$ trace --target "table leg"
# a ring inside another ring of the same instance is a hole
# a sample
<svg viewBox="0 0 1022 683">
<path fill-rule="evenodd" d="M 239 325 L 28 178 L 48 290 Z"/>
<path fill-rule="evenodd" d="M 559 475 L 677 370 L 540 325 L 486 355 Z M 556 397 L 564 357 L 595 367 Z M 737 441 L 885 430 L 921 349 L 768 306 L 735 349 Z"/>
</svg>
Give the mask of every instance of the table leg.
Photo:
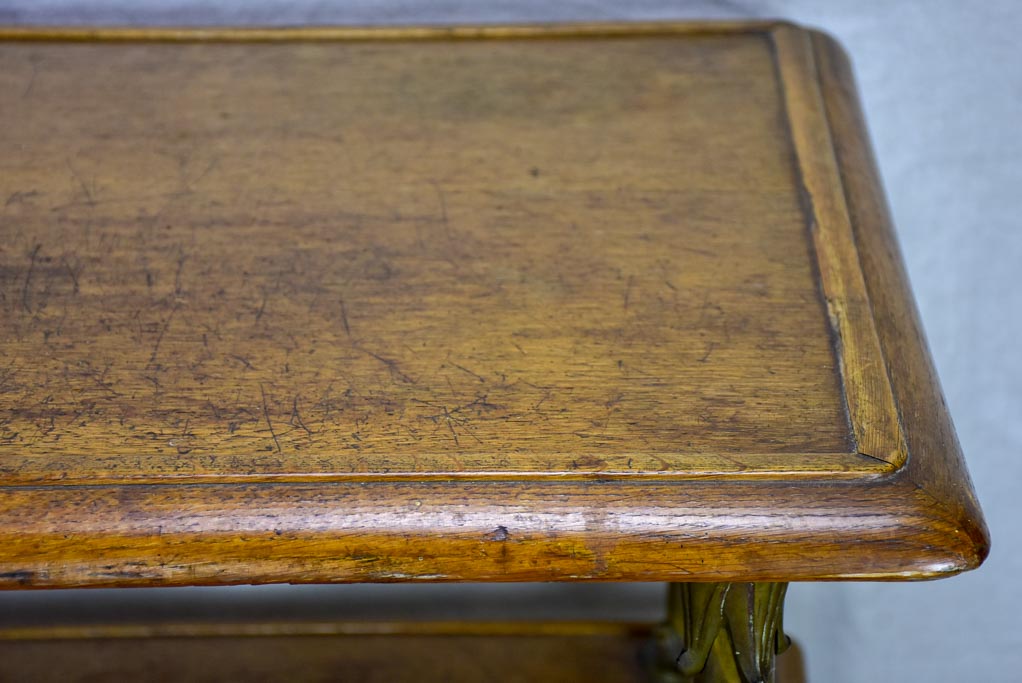
<svg viewBox="0 0 1022 683">
<path fill-rule="evenodd" d="M 789 642 L 782 629 L 782 612 L 787 583 L 675 583 L 669 585 L 668 620 L 657 631 L 657 661 L 655 665 L 655 680 L 659 683 L 770 683 L 774 681 L 775 655 L 785 650 Z"/>
</svg>

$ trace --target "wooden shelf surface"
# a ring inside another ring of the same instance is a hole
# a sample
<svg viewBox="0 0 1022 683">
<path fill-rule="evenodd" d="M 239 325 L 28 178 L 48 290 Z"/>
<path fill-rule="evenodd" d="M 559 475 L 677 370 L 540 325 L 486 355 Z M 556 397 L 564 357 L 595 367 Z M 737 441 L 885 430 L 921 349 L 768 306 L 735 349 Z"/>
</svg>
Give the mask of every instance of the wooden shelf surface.
<svg viewBox="0 0 1022 683">
<path fill-rule="evenodd" d="M 567 624 L 555 625 L 529 624 L 479 625 L 475 633 L 464 625 L 420 624 L 382 624 L 375 634 L 362 623 L 345 630 L 344 624 L 265 626 L 263 635 L 256 635 L 255 625 L 219 628 L 219 634 L 184 624 L 175 632 L 166 628 L 143 635 L 95 630 L 91 634 L 56 632 L 12 639 L 0 635 L 0 680 L 65 681 L 320 681 L 391 681 L 444 682 L 513 681 L 637 683 L 646 680 L 639 655 L 648 633 L 622 625 Z"/>
</svg>

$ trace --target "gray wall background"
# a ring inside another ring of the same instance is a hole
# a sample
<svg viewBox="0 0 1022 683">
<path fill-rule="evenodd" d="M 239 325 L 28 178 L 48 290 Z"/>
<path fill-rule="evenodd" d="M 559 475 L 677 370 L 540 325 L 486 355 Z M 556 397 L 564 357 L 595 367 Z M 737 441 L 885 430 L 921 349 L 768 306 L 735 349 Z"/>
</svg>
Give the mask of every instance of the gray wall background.
<svg viewBox="0 0 1022 683">
<path fill-rule="evenodd" d="M 804 647 L 809 681 L 824 683 L 876 681 L 1011 681 L 1022 675 L 1022 554 L 1017 543 L 1022 506 L 1017 488 L 1022 476 L 1022 321 L 1022 228 L 1022 3 L 1009 0 L 971 3 L 951 0 L 796 0 L 699 2 L 580 0 L 524 0 L 517 2 L 454 0 L 354 0 L 350 2 L 261 0 L 211 2 L 163 0 L 0 0 L 0 24 L 161 24 L 444 23 L 678 19 L 683 18 L 783 18 L 825 29 L 837 37 L 850 53 L 908 267 L 938 369 L 994 540 L 992 554 L 981 570 L 945 581 L 912 584 L 896 583 L 798 584 L 789 593 L 786 625 Z M 655 594 L 645 591 L 623 599 L 648 600 Z M 18 603 L 0 605 L 15 617 Z"/>
</svg>

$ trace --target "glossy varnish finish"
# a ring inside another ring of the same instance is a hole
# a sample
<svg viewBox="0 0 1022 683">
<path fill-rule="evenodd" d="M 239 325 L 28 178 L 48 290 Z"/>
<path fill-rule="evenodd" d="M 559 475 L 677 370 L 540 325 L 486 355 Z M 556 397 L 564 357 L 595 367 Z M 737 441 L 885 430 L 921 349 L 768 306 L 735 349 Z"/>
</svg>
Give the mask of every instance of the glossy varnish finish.
<svg viewBox="0 0 1022 683">
<path fill-rule="evenodd" d="M 814 578 L 935 576 L 975 566 L 986 552 L 986 535 L 933 374 L 896 251 L 843 59 L 826 39 L 787 25 L 757 25 L 407 31 L 8 33 L 1 49 L 4 117 L 2 289 L 3 395 L 0 569 L 8 585 L 94 585 L 377 580 L 789 580 Z"/>
</svg>

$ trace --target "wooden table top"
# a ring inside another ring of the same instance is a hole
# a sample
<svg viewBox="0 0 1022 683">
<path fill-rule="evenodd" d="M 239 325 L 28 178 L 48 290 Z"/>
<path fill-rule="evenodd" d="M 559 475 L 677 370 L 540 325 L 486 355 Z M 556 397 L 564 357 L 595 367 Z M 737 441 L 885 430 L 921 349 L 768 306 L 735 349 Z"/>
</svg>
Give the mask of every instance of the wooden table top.
<svg viewBox="0 0 1022 683">
<path fill-rule="evenodd" d="M 0 201 L 0 586 L 103 585 L 376 580 L 742 580 L 938 576 L 976 566 L 986 553 L 987 535 L 927 353 L 886 214 L 845 58 L 827 37 L 782 24 L 407 29 L 0 31 Z"/>
</svg>

